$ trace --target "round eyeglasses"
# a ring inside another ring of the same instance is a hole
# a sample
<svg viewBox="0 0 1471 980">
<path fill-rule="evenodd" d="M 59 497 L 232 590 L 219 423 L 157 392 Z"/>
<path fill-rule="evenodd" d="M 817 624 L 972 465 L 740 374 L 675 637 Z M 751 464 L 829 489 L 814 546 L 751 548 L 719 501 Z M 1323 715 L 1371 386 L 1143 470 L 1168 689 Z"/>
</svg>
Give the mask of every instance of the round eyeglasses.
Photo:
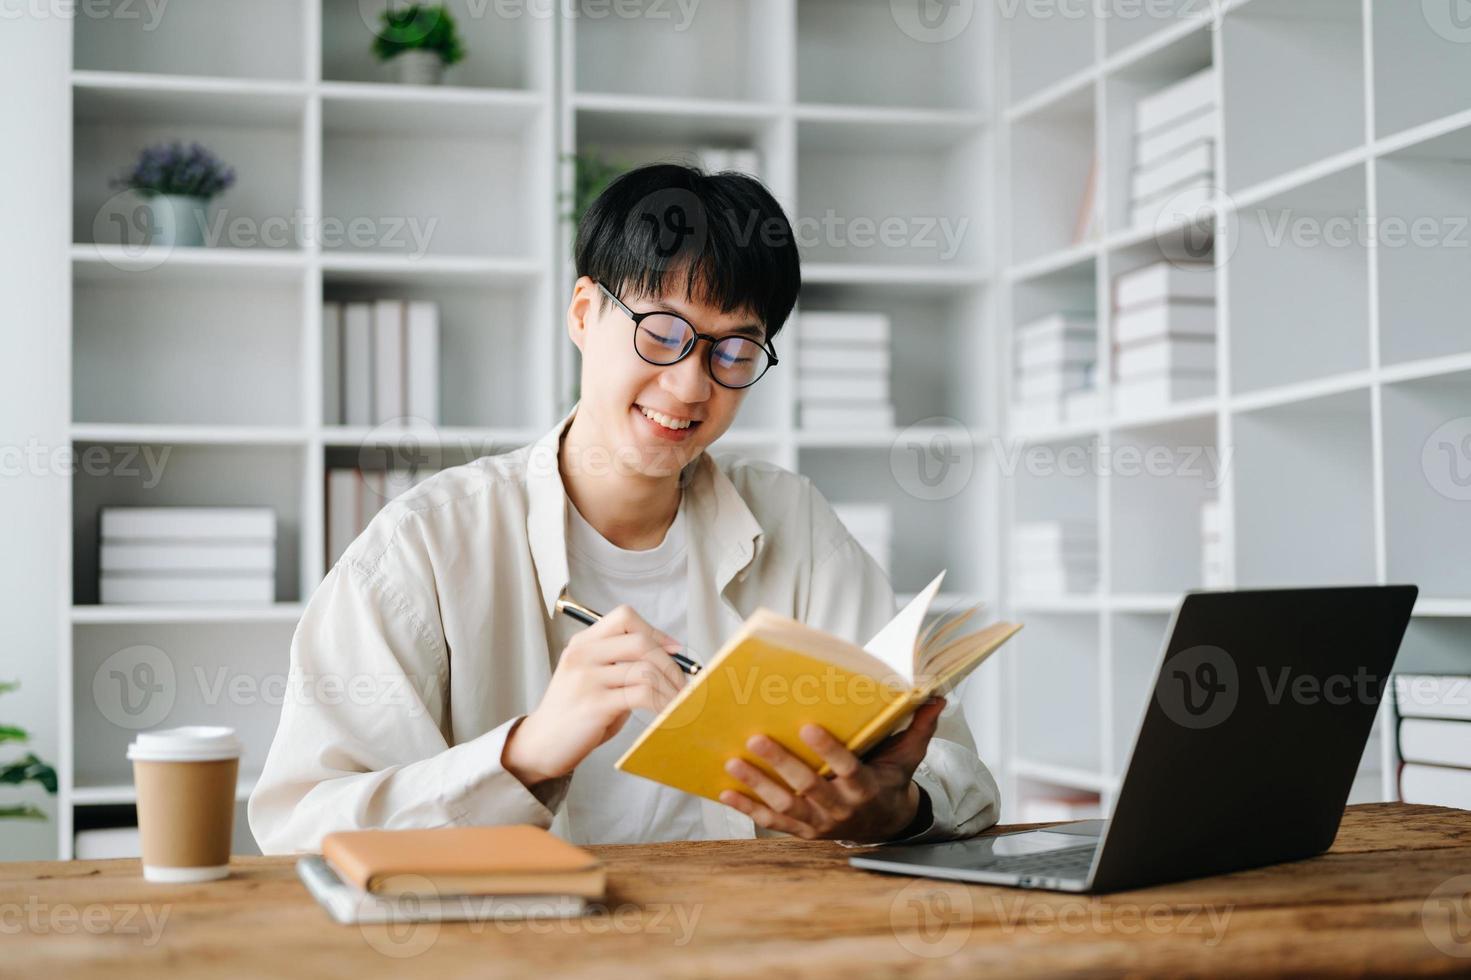
<svg viewBox="0 0 1471 980">
<path fill-rule="evenodd" d="M 758 381 L 778 360 L 773 350 L 752 338 L 736 335 L 721 337 L 699 332 L 686 319 L 667 311 L 634 312 L 600 282 L 599 287 L 634 323 L 634 347 L 640 358 L 649 363 L 664 366 L 679 362 L 689 355 L 701 339 L 709 341 L 707 368 L 712 379 L 722 386 L 734 389 L 746 388 Z"/>
</svg>

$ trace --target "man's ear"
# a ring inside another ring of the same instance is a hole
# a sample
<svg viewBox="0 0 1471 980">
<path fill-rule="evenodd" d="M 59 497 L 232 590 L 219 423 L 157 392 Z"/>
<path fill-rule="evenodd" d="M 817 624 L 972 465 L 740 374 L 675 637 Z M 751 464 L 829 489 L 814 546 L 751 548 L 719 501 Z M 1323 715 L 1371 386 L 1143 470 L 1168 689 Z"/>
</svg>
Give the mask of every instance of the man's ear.
<svg viewBox="0 0 1471 980">
<path fill-rule="evenodd" d="M 584 350 L 584 344 L 588 327 L 600 307 L 601 294 L 595 281 L 590 276 L 580 276 L 575 283 L 572 298 L 567 311 L 567 327 L 569 338 L 580 351 Z"/>
</svg>

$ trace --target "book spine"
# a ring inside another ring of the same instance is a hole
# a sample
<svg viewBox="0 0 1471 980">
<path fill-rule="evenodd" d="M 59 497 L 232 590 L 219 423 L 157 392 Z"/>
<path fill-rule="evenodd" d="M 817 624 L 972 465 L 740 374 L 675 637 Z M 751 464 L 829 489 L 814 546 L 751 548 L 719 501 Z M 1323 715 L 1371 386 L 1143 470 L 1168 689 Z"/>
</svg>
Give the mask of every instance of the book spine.
<svg viewBox="0 0 1471 980">
<path fill-rule="evenodd" d="M 1135 132 L 1139 135 L 1149 135 L 1171 123 L 1215 106 L 1215 73 L 1213 68 L 1206 68 L 1153 94 L 1137 100 L 1135 112 Z"/>
<path fill-rule="evenodd" d="M 176 575 L 102 573 L 100 579 L 100 603 L 107 604 L 217 602 L 270 603 L 274 600 L 274 583 L 271 575 L 227 576 L 202 575 L 197 573 Z"/>
<path fill-rule="evenodd" d="M 238 508 L 184 507 L 150 508 L 108 507 L 101 510 L 100 534 L 103 539 L 123 539 L 274 540 L 276 533 L 275 512 L 269 508 Z"/>
<path fill-rule="evenodd" d="M 322 420 L 324 425 L 339 425 L 343 423 L 342 386 L 342 304 L 334 302 L 324 303 L 322 312 L 323 352 L 322 370 L 323 390 Z"/>
<path fill-rule="evenodd" d="M 373 329 L 374 422 L 380 425 L 401 418 L 405 415 L 404 387 L 405 349 L 403 303 L 397 300 L 380 300 L 374 306 Z"/>
<path fill-rule="evenodd" d="M 344 307 L 343 330 L 343 395 L 345 424 L 355 426 L 371 426 L 374 422 L 373 389 L 373 324 L 372 305 L 365 303 L 349 303 Z"/>
<path fill-rule="evenodd" d="M 272 542 L 215 544 L 176 542 L 159 544 L 104 541 L 100 554 L 100 567 L 103 572 L 128 571 L 178 571 L 201 570 L 249 572 L 254 571 L 274 573 L 275 550 Z"/>
<path fill-rule="evenodd" d="M 440 340 L 437 304 L 427 301 L 415 301 L 407 304 L 407 390 L 406 395 L 407 413 L 411 418 L 438 425 L 440 421 Z"/>
</svg>

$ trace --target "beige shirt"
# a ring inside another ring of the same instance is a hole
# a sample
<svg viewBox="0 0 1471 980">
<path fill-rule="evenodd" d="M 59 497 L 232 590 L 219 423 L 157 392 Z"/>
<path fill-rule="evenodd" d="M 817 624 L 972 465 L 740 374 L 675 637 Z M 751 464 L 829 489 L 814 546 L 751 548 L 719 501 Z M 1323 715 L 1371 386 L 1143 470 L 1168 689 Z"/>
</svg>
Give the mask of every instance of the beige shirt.
<svg viewBox="0 0 1471 980">
<path fill-rule="evenodd" d="M 276 736 L 247 808 L 251 830 L 265 854 L 318 850 L 322 836 L 336 830 L 531 823 L 567 836 L 560 812 L 572 775 L 531 791 L 501 765 L 502 747 L 513 724 L 539 704 L 554 668 L 565 626 L 552 621 L 555 600 L 567 583 L 566 528 L 568 501 L 558 467 L 559 439 L 575 408 L 535 444 L 443 471 L 387 505 L 337 562 L 311 597 L 292 641 L 288 687 Z M 862 644 L 894 615 L 895 596 L 881 569 L 846 530 L 808 479 L 764 462 L 702 454 L 684 470 L 688 541 L 687 646 L 708 657 L 760 606 Z M 995 823 L 1000 808 L 995 780 L 974 753 L 955 704 L 941 731 L 954 730 L 957 741 L 935 738 L 914 777 L 932 801 L 933 823 L 907 840 L 939 840 L 974 834 Z M 759 829 L 746 815 L 718 805 L 727 838 L 756 837 Z M 596 843 L 600 829 L 582 818 L 577 839 Z M 646 840 L 667 838 L 654 817 Z"/>
</svg>

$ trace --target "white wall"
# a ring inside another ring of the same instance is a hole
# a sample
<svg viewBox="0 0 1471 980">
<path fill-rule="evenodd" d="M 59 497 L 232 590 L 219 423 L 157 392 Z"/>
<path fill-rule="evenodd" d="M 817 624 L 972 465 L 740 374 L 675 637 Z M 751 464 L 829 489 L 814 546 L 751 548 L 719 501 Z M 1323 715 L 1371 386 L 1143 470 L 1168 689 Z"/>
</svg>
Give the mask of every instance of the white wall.
<svg viewBox="0 0 1471 980">
<path fill-rule="evenodd" d="M 68 485 L 64 471 L 50 464 L 56 452 L 66 450 L 68 280 L 70 136 L 70 22 L 53 11 L 58 5 L 42 5 L 43 14 L 19 13 L 32 5 L 0 12 L 0 90 L 12 95 L 0 101 L 0 133 L 6 134 L 0 169 L 9 234 L 0 237 L 0 349 L 4 371 L 0 391 L 0 530 L 6 554 L 0 565 L 0 679 L 21 681 L 22 691 L 0 698 L 0 722 L 22 725 L 33 733 L 36 753 L 59 769 L 57 659 L 63 639 L 58 626 L 68 559 L 56 544 L 64 539 Z M 0 788 L 0 805 L 22 800 L 39 804 L 52 816 L 48 822 L 13 821 L 0 824 L 0 860 L 55 857 L 57 838 L 55 801 L 33 787 L 23 793 Z M 39 454 L 44 449 L 45 465 L 33 465 Z"/>
</svg>

